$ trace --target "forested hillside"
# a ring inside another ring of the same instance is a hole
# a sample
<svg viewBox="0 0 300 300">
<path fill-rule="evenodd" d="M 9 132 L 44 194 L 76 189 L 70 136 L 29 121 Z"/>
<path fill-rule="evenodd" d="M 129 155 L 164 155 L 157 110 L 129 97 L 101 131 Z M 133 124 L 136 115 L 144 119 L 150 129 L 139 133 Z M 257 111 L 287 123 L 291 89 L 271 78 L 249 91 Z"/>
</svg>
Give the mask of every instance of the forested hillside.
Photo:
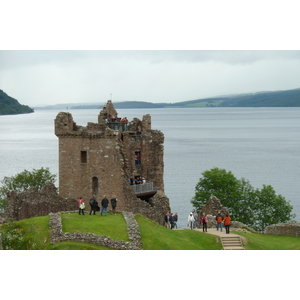
<svg viewBox="0 0 300 300">
<path fill-rule="evenodd" d="M 28 106 L 24 105 L 22 105 L 15 99 L 9 96 L 1 90 L 0 91 L 0 115 L 6 115 L 19 114 L 30 113 L 34 112 L 34 110 Z"/>
<path fill-rule="evenodd" d="M 200 99 L 188 101 L 180 102 L 169 105 L 166 107 L 200 107 L 300 107 L 300 89 L 294 89 L 292 90 L 278 91 L 266 92 L 262 92 L 243 94 L 234 95 L 219 97 Z"/>
<path fill-rule="evenodd" d="M 250 94 L 240 95 L 230 97 L 220 104 L 219 106 L 238 107 L 300 107 L 300 89 L 296 89 L 292 90 L 281 91 L 267 92 L 262 92 Z"/>
</svg>

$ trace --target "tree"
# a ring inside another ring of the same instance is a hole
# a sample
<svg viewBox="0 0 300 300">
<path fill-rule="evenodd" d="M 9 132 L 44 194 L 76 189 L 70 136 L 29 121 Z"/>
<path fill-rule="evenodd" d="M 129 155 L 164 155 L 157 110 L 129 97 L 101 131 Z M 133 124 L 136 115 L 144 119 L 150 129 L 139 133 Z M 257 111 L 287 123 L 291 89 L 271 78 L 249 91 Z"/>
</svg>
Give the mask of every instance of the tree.
<svg viewBox="0 0 300 300">
<path fill-rule="evenodd" d="M 257 200 L 256 202 L 257 208 L 255 212 L 256 213 L 255 222 L 255 227 L 259 230 L 263 231 L 265 227 L 272 224 L 283 223 L 287 222 L 292 220 L 295 216 L 292 212 L 293 208 L 286 200 L 282 195 L 276 195 L 276 194 L 272 186 L 268 185 L 263 185 L 263 189 L 259 190 L 257 188 L 256 193 Z"/>
<path fill-rule="evenodd" d="M 280 195 L 276 195 L 274 189 L 270 186 L 263 186 L 262 190 L 257 189 L 255 190 L 251 185 L 249 181 L 243 178 L 239 180 L 229 171 L 228 173 L 225 169 L 213 168 L 213 169 L 202 172 L 203 177 L 200 179 L 195 188 L 195 195 L 191 201 L 194 207 L 198 208 L 202 205 L 206 204 L 207 200 L 213 195 L 220 199 L 222 205 L 228 208 L 233 219 L 261 231 L 268 225 L 291 221 L 296 216 L 291 213 L 293 208 L 285 198 Z"/>
<path fill-rule="evenodd" d="M 13 190 L 17 192 L 17 193 L 22 192 L 27 190 L 31 187 L 35 187 L 39 190 L 49 182 L 54 183 L 56 179 L 56 175 L 51 173 L 48 168 L 41 168 L 41 169 L 30 171 L 25 170 L 11 177 L 5 177 L 1 182 L 2 186 L 0 188 L 0 212 L 5 208 L 6 204 L 6 195 L 9 190 Z"/>
</svg>

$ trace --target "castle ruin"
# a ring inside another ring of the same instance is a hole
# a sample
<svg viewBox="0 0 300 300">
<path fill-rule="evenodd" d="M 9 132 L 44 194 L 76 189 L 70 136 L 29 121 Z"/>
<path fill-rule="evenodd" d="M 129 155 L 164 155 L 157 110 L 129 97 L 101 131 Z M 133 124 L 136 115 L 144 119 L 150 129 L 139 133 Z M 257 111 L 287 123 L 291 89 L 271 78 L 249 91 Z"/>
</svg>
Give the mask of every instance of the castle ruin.
<svg viewBox="0 0 300 300">
<path fill-rule="evenodd" d="M 126 118 L 120 118 L 111 101 L 109 99 L 98 115 L 98 123 L 88 123 L 86 127 L 77 125 L 74 121 L 70 112 L 60 112 L 55 118 L 55 133 L 59 140 L 59 195 L 64 198 L 78 199 L 82 196 L 87 205 L 89 198 L 95 195 L 98 202 L 105 196 L 110 200 L 114 195 L 118 198 L 117 211 L 131 211 L 135 213 L 141 213 L 163 225 L 163 215 L 170 210 L 169 200 L 164 194 L 164 163 L 163 158 L 164 150 L 163 146 L 164 136 L 161 131 L 151 129 L 151 117 L 148 113 L 140 120 L 136 118 L 129 122 Z M 147 183 L 139 184 L 131 184 L 140 178 L 144 178 Z"/>
</svg>

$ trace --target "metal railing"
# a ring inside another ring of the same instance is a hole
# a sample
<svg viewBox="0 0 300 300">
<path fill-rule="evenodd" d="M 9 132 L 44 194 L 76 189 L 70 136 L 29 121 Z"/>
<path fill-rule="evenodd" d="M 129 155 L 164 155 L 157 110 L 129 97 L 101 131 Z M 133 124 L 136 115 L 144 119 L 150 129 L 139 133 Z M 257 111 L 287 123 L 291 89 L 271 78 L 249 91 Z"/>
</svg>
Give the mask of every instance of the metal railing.
<svg viewBox="0 0 300 300">
<path fill-rule="evenodd" d="M 130 130 L 131 128 L 130 124 L 126 123 L 119 122 L 121 123 L 116 122 L 114 123 L 107 123 L 108 127 L 113 130 L 117 130 L 123 132 Z"/>
<path fill-rule="evenodd" d="M 146 193 L 146 192 L 150 192 L 154 190 L 153 187 L 153 182 L 149 182 L 144 184 L 131 185 L 132 188 L 135 194 Z"/>
</svg>

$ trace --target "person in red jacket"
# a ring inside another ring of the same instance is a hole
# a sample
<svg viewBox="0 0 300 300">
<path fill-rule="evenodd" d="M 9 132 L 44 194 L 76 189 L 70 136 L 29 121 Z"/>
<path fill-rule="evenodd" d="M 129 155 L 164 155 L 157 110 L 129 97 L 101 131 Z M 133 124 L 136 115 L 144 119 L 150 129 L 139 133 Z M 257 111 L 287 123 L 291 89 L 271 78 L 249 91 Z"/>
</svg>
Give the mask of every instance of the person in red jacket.
<svg viewBox="0 0 300 300">
<path fill-rule="evenodd" d="M 225 218 L 224 219 L 224 223 L 226 231 L 226 234 L 229 234 L 230 225 L 231 223 L 231 219 L 229 215 L 230 214 L 226 214 Z"/>
<path fill-rule="evenodd" d="M 203 226 L 203 232 L 207 232 L 207 227 L 208 219 L 206 215 L 205 214 L 204 212 L 201 217 L 200 222 Z"/>
</svg>

